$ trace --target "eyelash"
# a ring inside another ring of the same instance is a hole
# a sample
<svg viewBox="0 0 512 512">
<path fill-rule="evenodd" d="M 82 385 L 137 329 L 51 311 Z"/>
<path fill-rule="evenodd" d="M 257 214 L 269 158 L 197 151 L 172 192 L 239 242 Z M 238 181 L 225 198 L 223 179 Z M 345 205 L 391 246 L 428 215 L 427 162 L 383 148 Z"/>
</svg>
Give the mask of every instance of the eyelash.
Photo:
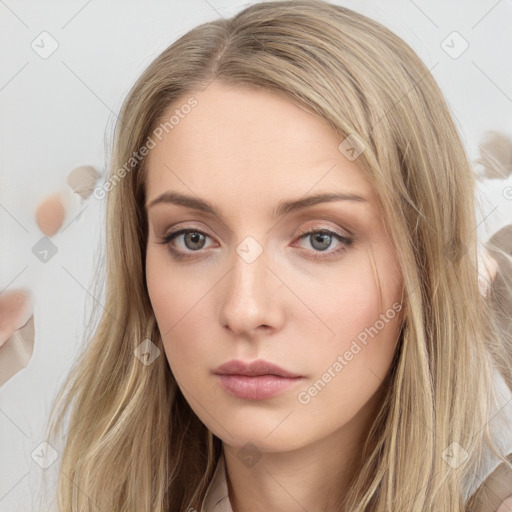
<svg viewBox="0 0 512 512">
<path fill-rule="evenodd" d="M 328 253 L 326 257 L 324 251 L 313 251 L 311 258 L 315 260 L 325 260 L 333 258 L 344 252 L 353 243 L 353 239 L 334 231 L 322 228 L 322 229 L 303 231 L 299 233 L 298 239 L 306 238 L 307 236 L 317 234 L 323 234 L 330 235 L 343 244 L 340 248 Z M 192 233 L 197 233 L 206 237 L 210 238 L 208 234 L 198 229 L 190 228 L 184 228 L 169 233 L 161 239 L 163 240 L 157 243 L 168 246 L 168 250 L 175 259 L 190 259 L 195 257 L 195 253 L 199 253 L 201 250 L 194 251 L 186 253 L 181 253 L 173 248 L 171 246 L 171 242 L 181 234 Z"/>
</svg>

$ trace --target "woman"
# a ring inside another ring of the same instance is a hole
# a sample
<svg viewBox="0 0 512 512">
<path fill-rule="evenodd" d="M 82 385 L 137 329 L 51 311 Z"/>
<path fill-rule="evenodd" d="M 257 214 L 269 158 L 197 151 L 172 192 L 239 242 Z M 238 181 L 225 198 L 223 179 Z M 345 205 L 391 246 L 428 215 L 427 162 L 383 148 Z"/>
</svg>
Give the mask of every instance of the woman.
<svg viewBox="0 0 512 512">
<path fill-rule="evenodd" d="M 345 8 L 314 0 L 257 3 L 230 19 L 203 24 L 183 36 L 156 58 L 129 92 L 117 124 L 110 176 L 95 197 L 107 197 L 106 303 L 99 326 L 71 375 L 51 428 L 52 443 L 68 409 L 72 414 L 63 452 L 58 495 L 61 510 L 244 511 L 250 510 L 371 512 L 482 511 L 507 505 L 512 439 L 500 439 L 512 420 L 501 413 L 500 431 L 490 421 L 510 398 L 512 371 L 510 333 L 502 332 L 490 302 L 495 299 L 492 286 L 486 297 L 480 293 L 475 225 L 473 173 L 440 90 L 420 59 L 404 42 L 380 24 Z"/>
</svg>

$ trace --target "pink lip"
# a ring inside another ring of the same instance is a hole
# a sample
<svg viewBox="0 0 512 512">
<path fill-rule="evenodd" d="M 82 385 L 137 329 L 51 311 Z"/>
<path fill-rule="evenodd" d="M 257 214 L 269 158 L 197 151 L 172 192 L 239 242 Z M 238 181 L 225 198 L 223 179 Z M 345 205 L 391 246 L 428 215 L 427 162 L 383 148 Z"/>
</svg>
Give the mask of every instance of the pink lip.
<svg viewBox="0 0 512 512">
<path fill-rule="evenodd" d="M 232 360 L 218 367 L 214 372 L 218 377 L 225 390 L 232 395 L 241 398 L 255 400 L 261 400 L 273 397 L 295 385 L 298 381 L 302 380 L 302 376 L 287 371 L 272 363 L 262 360 L 257 360 L 250 363 L 246 363 L 238 360 Z"/>
</svg>

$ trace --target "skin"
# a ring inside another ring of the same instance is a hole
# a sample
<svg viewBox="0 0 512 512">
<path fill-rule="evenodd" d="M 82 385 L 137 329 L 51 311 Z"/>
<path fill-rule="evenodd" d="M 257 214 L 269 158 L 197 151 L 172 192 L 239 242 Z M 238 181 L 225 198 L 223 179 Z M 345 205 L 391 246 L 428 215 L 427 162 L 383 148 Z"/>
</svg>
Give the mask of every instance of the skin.
<svg viewBox="0 0 512 512">
<path fill-rule="evenodd" d="M 281 95 L 246 87 L 230 87 L 214 82 L 204 91 L 193 92 L 199 104 L 150 151 L 147 162 L 146 205 L 166 191 L 176 191 L 209 201 L 221 208 L 222 217 L 172 204 L 156 204 L 147 209 L 149 229 L 146 264 L 147 286 L 169 364 L 183 394 L 198 417 L 223 443 L 231 505 L 235 512 L 279 510 L 283 512 L 300 510 L 319 511 L 327 504 L 326 494 L 335 489 L 332 499 L 343 497 L 381 399 L 382 382 L 389 369 L 397 344 L 402 312 L 387 322 L 337 374 L 306 404 L 299 402 L 298 395 L 312 386 L 343 355 L 361 332 L 375 324 L 379 316 L 401 302 L 403 282 L 393 246 L 386 234 L 376 196 L 358 165 L 337 148 L 343 139 L 319 118 Z M 304 377 L 296 386 L 271 399 L 247 400 L 227 394 L 212 371 L 230 359 L 251 360 L 262 358 Z M 345 201 L 326 202 L 273 219 L 271 211 L 281 201 L 332 191 L 363 195 L 365 202 Z M 179 252 L 192 255 L 191 260 L 176 260 L 162 240 L 172 227 L 206 232 L 206 239 L 179 236 L 169 243 Z M 235 249 L 249 235 L 261 245 L 262 253 L 250 265 Z M 327 229 L 353 238 L 349 246 L 333 237 L 315 244 L 314 235 L 301 236 L 301 231 Z M 259 458 L 255 464 L 244 463 L 238 455 L 248 452 L 247 442 L 255 445 Z M 169 107 L 169 117 L 191 94 Z"/>
</svg>

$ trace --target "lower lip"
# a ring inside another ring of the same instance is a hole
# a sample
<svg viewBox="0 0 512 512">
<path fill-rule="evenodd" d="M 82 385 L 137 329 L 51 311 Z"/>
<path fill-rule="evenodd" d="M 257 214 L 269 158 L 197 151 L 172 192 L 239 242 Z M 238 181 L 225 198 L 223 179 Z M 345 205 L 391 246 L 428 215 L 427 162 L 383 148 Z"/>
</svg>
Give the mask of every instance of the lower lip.
<svg viewBox="0 0 512 512">
<path fill-rule="evenodd" d="M 271 375 L 264 375 L 251 377 L 240 375 L 218 375 L 221 383 L 225 390 L 232 395 L 241 398 L 253 400 L 262 400 L 274 397 L 296 385 L 298 381 L 302 380 L 302 377 L 290 378 Z"/>
</svg>

